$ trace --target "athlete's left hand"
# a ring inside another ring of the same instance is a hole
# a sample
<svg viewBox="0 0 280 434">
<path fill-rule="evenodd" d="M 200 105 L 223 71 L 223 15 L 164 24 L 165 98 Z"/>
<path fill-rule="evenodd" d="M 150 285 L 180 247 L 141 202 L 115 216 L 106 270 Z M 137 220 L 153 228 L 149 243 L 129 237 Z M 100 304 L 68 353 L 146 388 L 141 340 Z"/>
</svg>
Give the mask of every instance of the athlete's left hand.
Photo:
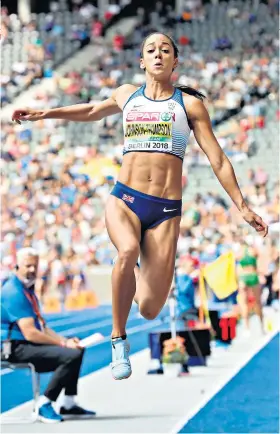
<svg viewBox="0 0 280 434">
<path fill-rule="evenodd" d="M 268 225 L 263 221 L 261 217 L 254 212 L 248 208 L 245 210 L 241 211 L 241 214 L 244 220 L 248 223 L 259 233 L 264 237 L 268 234 Z"/>
</svg>

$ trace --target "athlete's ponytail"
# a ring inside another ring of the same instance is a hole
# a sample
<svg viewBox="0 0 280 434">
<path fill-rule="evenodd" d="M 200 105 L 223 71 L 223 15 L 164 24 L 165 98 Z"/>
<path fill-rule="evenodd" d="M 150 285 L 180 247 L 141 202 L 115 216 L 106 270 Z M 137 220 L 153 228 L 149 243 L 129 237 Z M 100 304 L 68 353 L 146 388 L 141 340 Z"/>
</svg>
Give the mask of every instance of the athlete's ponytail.
<svg viewBox="0 0 280 434">
<path fill-rule="evenodd" d="M 179 89 L 184 93 L 191 95 L 203 101 L 204 98 L 206 98 L 205 95 L 193 88 L 188 86 L 184 86 L 176 85 L 174 86 Z"/>
</svg>

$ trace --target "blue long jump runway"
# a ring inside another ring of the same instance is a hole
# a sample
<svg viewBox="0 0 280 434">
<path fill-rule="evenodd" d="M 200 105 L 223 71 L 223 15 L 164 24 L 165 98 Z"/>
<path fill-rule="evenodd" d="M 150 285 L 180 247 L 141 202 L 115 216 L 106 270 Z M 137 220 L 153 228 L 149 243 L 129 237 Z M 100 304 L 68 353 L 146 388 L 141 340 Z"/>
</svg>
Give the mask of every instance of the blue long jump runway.
<svg viewBox="0 0 280 434">
<path fill-rule="evenodd" d="M 179 432 L 182 433 L 279 433 L 279 333 L 260 351 L 219 391 Z"/>
<path fill-rule="evenodd" d="M 112 323 L 111 306 L 102 306 L 87 311 L 54 315 L 50 315 L 46 316 L 47 322 L 49 326 L 59 333 L 66 336 L 77 336 L 82 339 L 96 332 L 100 333 L 105 337 L 110 336 Z M 1 413 L 32 399 L 31 381 L 29 373 L 24 371 L 7 372 L 5 369 L 1 371 Z M 128 335 L 131 346 L 131 354 L 142 350 L 148 346 L 148 333 L 152 330 L 162 327 L 161 320 L 147 321 L 137 315 L 137 309 L 133 307 L 130 314 L 127 326 Z M 108 339 L 105 339 L 86 350 L 83 362 L 81 376 L 89 374 L 108 365 L 111 361 L 111 347 Z M 40 377 L 40 388 L 42 394 L 52 374 L 42 374 Z"/>
</svg>

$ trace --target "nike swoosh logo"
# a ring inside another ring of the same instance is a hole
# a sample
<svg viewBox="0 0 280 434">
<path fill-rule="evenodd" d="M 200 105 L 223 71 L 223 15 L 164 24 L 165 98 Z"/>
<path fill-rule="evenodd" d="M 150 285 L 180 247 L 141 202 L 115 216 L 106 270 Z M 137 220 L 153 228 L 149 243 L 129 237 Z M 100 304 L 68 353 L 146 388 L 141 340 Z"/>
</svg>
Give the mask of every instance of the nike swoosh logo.
<svg viewBox="0 0 280 434">
<path fill-rule="evenodd" d="M 177 208 L 175 209 L 168 209 L 164 208 L 163 211 L 166 212 L 171 212 L 177 210 Z"/>
</svg>

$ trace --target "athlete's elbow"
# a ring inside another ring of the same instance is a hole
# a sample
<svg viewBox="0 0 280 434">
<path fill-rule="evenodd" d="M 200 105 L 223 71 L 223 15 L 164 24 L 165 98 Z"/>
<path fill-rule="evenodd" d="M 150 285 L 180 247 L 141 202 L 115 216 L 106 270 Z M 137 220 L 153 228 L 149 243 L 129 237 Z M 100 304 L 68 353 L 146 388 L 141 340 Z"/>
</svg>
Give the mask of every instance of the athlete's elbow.
<svg viewBox="0 0 280 434">
<path fill-rule="evenodd" d="M 210 159 L 210 163 L 212 167 L 214 172 L 216 173 L 221 171 L 225 169 L 224 168 L 231 164 L 228 159 L 226 155 L 224 153 L 213 159 Z"/>
<path fill-rule="evenodd" d="M 93 121 L 98 121 L 102 119 L 102 116 L 96 111 L 95 107 L 91 107 L 93 108 L 91 109 L 88 115 L 88 119 L 86 120 Z"/>
</svg>

